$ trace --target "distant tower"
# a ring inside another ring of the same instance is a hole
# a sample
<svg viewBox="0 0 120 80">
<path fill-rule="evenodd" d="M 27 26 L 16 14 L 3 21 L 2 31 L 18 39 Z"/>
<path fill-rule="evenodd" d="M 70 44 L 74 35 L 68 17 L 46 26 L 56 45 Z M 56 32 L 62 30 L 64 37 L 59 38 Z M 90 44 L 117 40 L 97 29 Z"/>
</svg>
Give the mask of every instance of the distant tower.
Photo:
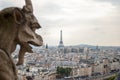
<svg viewBox="0 0 120 80">
<path fill-rule="evenodd" d="M 59 48 L 63 48 L 64 46 L 62 39 L 62 29 L 60 32 L 60 41 L 58 46 Z"/>
<path fill-rule="evenodd" d="M 48 44 L 46 44 L 45 48 L 48 49 Z"/>
<path fill-rule="evenodd" d="M 100 51 L 99 46 L 97 44 L 96 49 L 97 53 Z"/>
<path fill-rule="evenodd" d="M 99 48 L 97 44 L 96 49 L 97 51 Z"/>
</svg>

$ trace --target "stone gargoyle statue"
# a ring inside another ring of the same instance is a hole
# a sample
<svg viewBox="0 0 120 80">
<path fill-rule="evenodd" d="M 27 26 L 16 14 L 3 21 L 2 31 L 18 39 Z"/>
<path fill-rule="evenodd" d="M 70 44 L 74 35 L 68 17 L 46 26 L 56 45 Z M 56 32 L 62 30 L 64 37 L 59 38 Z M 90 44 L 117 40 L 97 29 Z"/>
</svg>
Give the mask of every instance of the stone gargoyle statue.
<svg viewBox="0 0 120 80">
<path fill-rule="evenodd" d="M 14 64 L 13 60 L 11 56 L 11 53 L 16 49 L 16 45 L 19 44 L 21 48 L 20 47 L 19 58 L 18 65 L 23 63 L 24 56 L 25 52 L 32 52 L 32 50 L 29 44 L 36 46 L 41 46 L 43 43 L 42 37 L 41 36 L 36 34 L 35 31 L 37 29 L 41 28 L 41 27 L 33 13 L 33 9 L 31 0 L 25 0 L 26 5 L 22 8 L 15 7 L 11 7 L 4 9 L 0 11 L 0 80 L 18 80 L 16 68 L 15 63 Z"/>
</svg>

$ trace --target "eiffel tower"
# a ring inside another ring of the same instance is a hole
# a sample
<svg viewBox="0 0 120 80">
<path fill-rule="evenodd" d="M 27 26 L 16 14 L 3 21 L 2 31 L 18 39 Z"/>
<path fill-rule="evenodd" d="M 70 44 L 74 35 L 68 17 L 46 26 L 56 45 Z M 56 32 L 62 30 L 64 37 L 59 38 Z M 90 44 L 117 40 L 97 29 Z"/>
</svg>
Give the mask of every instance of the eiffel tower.
<svg viewBox="0 0 120 80">
<path fill-rule="evenodd" d="M 60 32 L 60 41 L 58 47 L 59 48 L 63 48 L 64 46 L 62 39 L 62 29 Z"/>
</svg>

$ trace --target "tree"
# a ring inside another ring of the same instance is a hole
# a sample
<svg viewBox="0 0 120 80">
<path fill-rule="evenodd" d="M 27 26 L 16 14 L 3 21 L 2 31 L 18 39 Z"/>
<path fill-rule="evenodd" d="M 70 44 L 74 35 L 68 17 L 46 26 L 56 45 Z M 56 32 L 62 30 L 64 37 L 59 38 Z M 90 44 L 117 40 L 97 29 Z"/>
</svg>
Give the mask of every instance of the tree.
<svg viewBox="0 0 120 80">
<path fill-rule="evenodd" d="M 65 76 L 68 76 L 66 77 L 70 76 L 70 74 L 72 70 L 71 68 L 65 68 Z"/>
<path fill-rule="evenodd" d="M 57 74 L 58 74 L 62 76 L 63 77 L 68 76 L 66 77 L 70 76 L 70 74 L 72 70 L 72 68 L 66 67 L 68 68 L 58 67 L 57 68 L 57 72 L 56 70 Z"/>
</svg>

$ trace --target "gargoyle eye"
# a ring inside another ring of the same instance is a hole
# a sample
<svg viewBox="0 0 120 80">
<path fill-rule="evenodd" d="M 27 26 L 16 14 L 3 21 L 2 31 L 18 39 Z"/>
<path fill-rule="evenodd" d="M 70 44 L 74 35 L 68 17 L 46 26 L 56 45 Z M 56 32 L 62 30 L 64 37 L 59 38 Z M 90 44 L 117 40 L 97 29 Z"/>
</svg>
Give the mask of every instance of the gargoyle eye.
<svg viewBox="0 0 120 80">
<path fill-rule="evenodd" d="M 29 22 L 31 23 L 29 24 L 31 29 L 34 31 L 37 29 L 41 28 L 41 26 L 37 23 L 33 23 Z"/>
</svg>

